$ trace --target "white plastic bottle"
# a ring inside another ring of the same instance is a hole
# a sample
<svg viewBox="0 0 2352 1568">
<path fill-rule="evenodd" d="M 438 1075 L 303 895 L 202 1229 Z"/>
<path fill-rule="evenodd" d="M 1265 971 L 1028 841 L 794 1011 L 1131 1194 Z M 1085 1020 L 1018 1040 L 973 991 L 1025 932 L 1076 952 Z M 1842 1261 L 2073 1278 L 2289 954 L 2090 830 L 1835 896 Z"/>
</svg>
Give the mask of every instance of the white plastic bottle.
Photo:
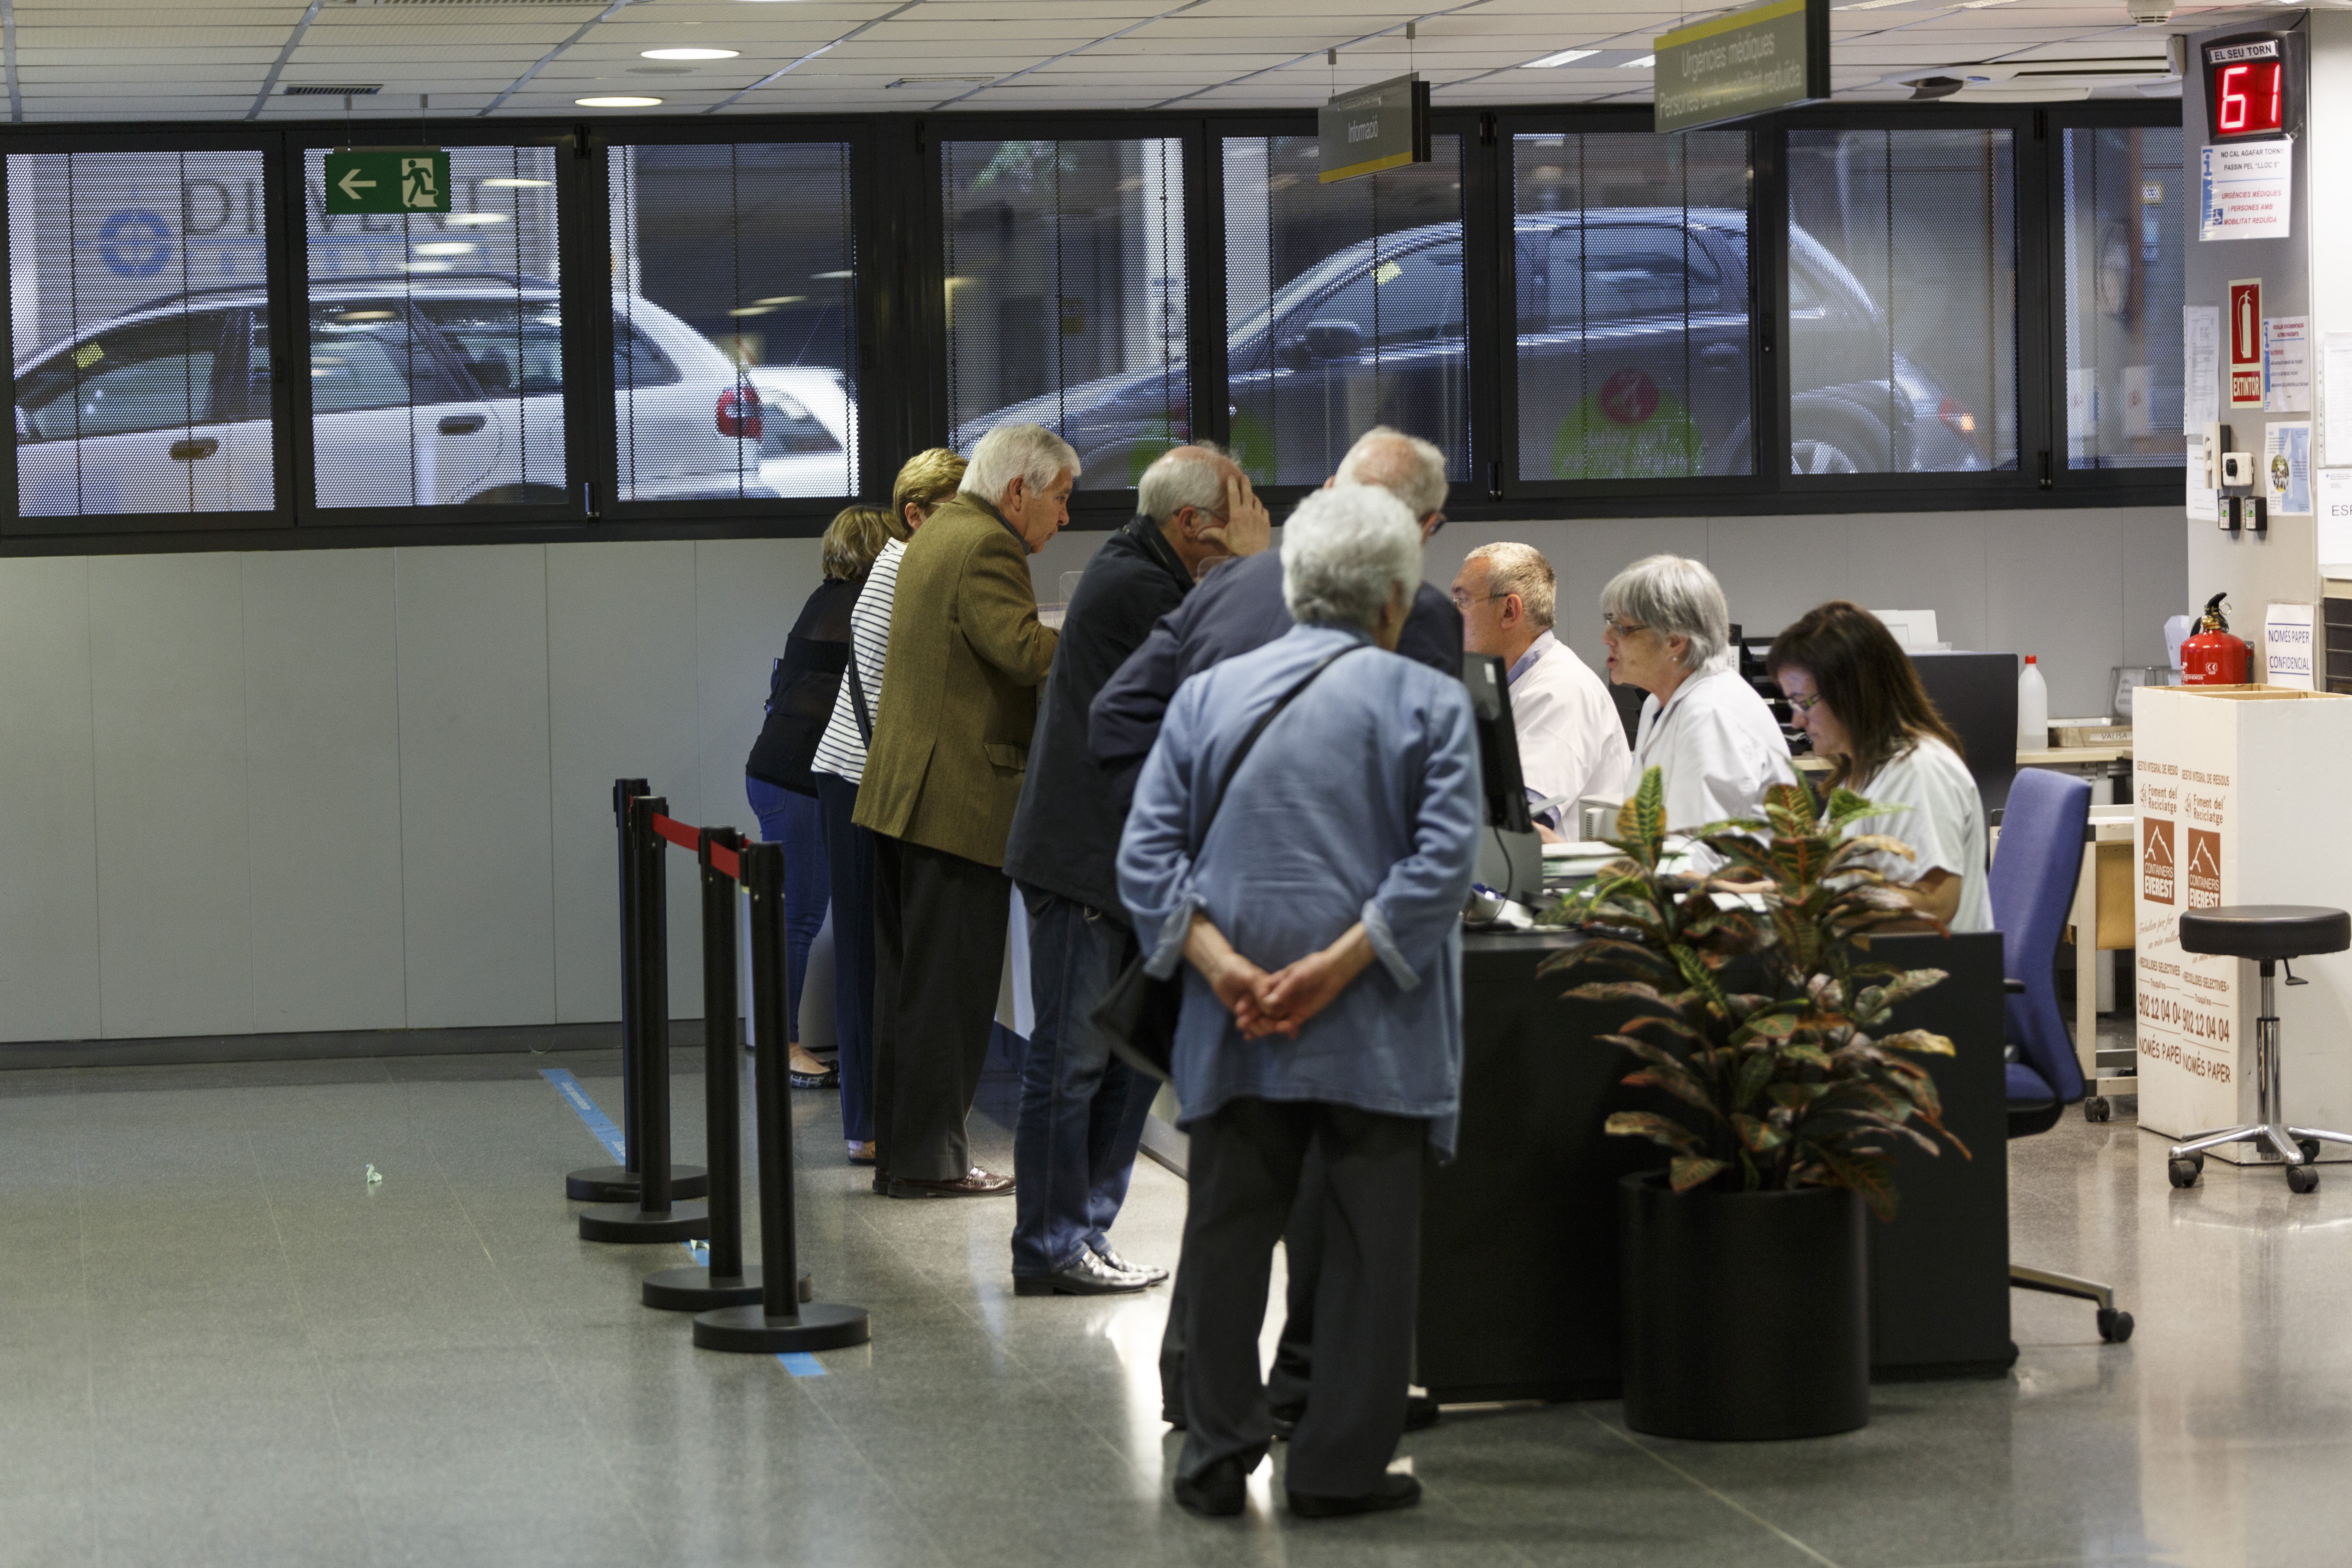
<svg viewBox="0 0 2352 1568">
<path fill-rule="evenodd" d="M 2047 687 L 2038 667 L 2036 656 L 2027 655 L 2024 658 L 2019 679 L 2017 710 L 2017 746 L 2020 751 L 2041 751 L 2050 747 Z"/>
</svg>

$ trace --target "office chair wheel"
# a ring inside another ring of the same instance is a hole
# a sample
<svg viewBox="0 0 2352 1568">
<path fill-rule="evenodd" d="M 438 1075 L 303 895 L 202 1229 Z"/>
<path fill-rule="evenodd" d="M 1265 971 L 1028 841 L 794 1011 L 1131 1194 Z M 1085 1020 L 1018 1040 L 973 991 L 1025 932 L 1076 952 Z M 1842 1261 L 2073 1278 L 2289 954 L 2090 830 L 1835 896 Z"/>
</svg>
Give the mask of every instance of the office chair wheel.
<svg viewBox="0 0 2352 1568">
<path fill-rule="evenodd" d="M 2100 1308 L 2096 1314 L 2097 1328 L 2104 1342 L 2122 1344 L 2130 1339 L 2135 1324 L 2133 1317 L 2128 1311 L 2115 1308 Z"/>
<path fill-rule="evenodd" d="M 2091 1122 L 2106 1122 L 2112 1119 L 2112 1104 L 2106 1097 L 2094 1095 L 2084 1101 L 2084 1116 L 2085 1121 Z"/>
<path fill-rule="evenodd" d="M 2308 1194 L 2315 1191 L 2319 1185 L 2319 1174 L 2315 1167 L 2305 1165 L 2286 1167 L 2287 1184 L 2291 1192 L 2298 1194 Z"/>
<path fill-rule="evenodd" d="M 2185 1189 L 2195 1186 L 2201 1173 L 2202 1161 L 2194 1157 L 2170 1159 L 2168 1163 L 2168 1173 L 2170 1184 L 2176 1188 Z"/>
<path fill-rule="evenodd" d="M 2319 1140 L 2312 1138 L 2298 1138 L 2294 1141 L 2301 1151 L 2306 1163 L 2316 1164 L 2321 1147 Z"/>
</svg>

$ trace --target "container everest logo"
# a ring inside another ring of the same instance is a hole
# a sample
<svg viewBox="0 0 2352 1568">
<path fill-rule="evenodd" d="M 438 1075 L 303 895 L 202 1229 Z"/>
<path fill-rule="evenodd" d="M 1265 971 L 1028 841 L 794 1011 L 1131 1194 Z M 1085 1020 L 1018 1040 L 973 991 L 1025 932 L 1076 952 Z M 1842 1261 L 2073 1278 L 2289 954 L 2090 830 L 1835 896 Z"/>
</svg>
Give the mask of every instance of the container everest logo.
<svg viewBox="0 0 2352 1568">
<path fill-rule="evenodd" d="M 2142 818 L 2140 853 L 2142 897 L 2152 902 L 2175 903 L 2175 882 L 2174 823 L 2169 819 L 2148 816 Z"/>
<path fill-rule="evenodd" d="M 2219 833 L 2191 827 L 2187 833 L 2186 906 L 2189 908 L 2212 908 L 2221 905 L 2220 852 L 2221 840 Z"/>
</svg>

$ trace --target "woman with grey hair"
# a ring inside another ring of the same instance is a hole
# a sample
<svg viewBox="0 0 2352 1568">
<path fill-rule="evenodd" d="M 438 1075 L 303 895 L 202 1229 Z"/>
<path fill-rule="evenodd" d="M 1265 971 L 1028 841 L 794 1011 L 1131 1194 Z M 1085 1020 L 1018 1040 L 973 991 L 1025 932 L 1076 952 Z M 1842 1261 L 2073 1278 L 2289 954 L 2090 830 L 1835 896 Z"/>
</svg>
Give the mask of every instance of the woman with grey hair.
<svg viewBox="0 0 2352 1568">
<path fill-rule="evenodd" d="M 1695 560 L 1662 553 L 1636 562 L 1613 577 L 1601 595 L 1609 679 L 1647 689 L 1627 785 L 1634 789 L 1651 765 L 1663 769 L 1668 827 L 1685 834 L 1726 818 L 1755 815 L 1768 786 L 1796 781 L 1789 749 L 1769 707 L 1738 673 L 1730 641 L 1727 606 L 1720 585 L 1706 565 Z"/>
<path fill-rule="evenodd" d="M 1461 1063 L 1460 920 L 1483 820 L 1475 723 L 1463 683 L 1393 653 L 1423 572 L 1418 521 L 1388 491 L 1345 484 L 1310 496 L 1289 519 L 1282 552 L 1286 601 L 1298 624 L 1285 637 L 1199 673 L 1180 687 L 1140 776 L 1118 856 L 1118 886 L 1152 975 L 1184 974 L 1172 1075 L 1190 1141 L 1189 1202 L 1182 1256 L 1184 1447 L 1174 1491 L 1180 1503 L 1200 1514 L 1235 1514 L 1274 1432 L 1257 1354 L 1274 1244 L 1282 1236 L 1311 1142 L 1324 1163 L 1312 1372 L 1285 1476 L 1294 1512 L 1319 1517 L 1409 1506 L 1419 1485 L 1386 1472 L 1407 1415 L 1423 1146 L 1452 1154 Z"/>
</svg>

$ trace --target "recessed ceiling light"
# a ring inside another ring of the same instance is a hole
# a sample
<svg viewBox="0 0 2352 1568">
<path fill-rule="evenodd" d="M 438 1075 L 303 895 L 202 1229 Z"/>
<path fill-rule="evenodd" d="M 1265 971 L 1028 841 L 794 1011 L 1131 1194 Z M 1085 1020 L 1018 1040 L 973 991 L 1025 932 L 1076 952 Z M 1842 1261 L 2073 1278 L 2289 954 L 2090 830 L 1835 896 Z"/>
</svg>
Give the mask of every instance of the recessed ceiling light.
<svg viewBox="0 0 2352 1568">
<path fill-rule="evenodd" d="M 660 60 L 709 60 L 739 58 L 740 51 L 726 48 L 686 47 L 647 49 L 641 52 L 641 58 Z"/>
<path fill-rule="evenodd" d="M 1652 68 L 1654 64 L 1654 55 L 1646 55 L 1638 58 L 1622 62 L 1619 68 Z"/>
<path fill-rule="evenodd" d="M 582 107 L 614 109 L 650 107 L 661 105 L 665 101 L 658 97 L 626 95 L 584 97 L 575 100 L 575 105 Z"/>
<path fill-rule="evenodd" d="M 1559 67 L 1597 54 L 1600 50 L 1590 48 L 1572 48 L 1525 63 L 1521 68 L 1548 68 Z"/>
</svg>

